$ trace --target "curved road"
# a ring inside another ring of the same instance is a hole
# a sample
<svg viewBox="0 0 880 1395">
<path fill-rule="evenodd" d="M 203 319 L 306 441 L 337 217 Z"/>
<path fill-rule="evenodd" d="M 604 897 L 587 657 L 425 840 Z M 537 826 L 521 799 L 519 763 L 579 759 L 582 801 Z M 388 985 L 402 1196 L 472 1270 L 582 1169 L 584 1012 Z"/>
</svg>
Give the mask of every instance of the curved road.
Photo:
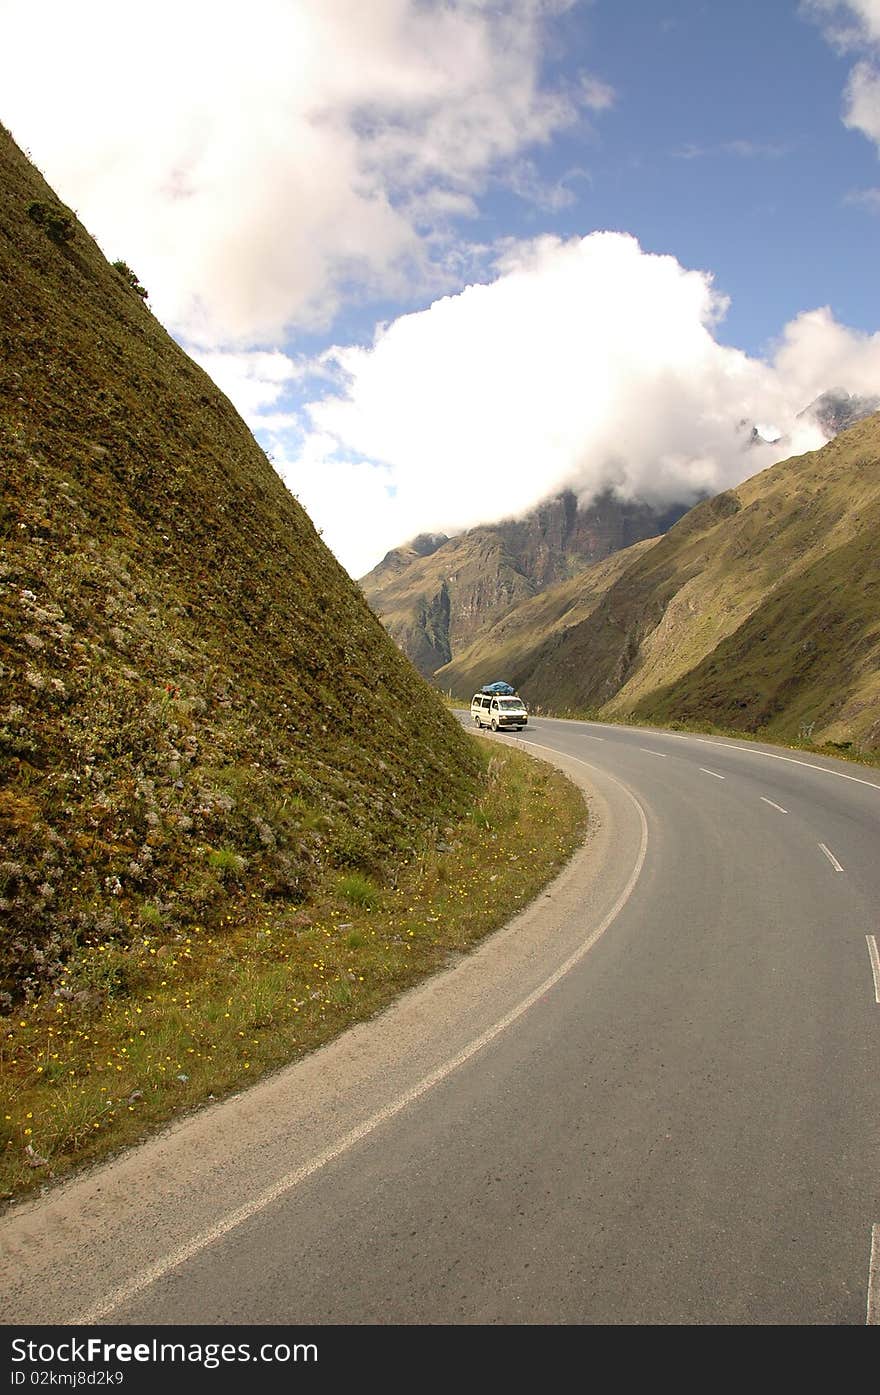
<svg viewBox="0 0 880 1395">
<path fill-rule="evenodd" d="M 538 720 L 514 741 L 561 765 L 588 792 L 592 815 L 589 841 L 546 895 L 483 946 L 370 1022 L 235 1099 L 202 1111 L 136 1151 L 8 1214 L 0 1224 L 4 1320 L 40 1323 L 859 1324 L 880 1322 L 880 1074 L 876 1068 L 880 1017 L 880 771 L 756 744 L 597 724 Z"/>
</svg>

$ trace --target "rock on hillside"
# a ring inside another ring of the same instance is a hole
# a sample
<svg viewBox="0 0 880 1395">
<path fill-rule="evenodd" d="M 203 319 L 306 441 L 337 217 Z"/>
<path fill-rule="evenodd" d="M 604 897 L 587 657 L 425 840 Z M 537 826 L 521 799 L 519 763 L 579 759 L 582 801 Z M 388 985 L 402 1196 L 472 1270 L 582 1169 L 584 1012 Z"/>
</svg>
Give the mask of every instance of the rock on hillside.
<svg viewBox="0 0 880 1395">
<path fill-rule="evenodd" d="M 532 654 L 520 687 L 529 700 L 556 711 L 575 710 L 658 720 L 697 720 L 790 740 L 807 733 L 815 741 L 852 744 L 864 752 L 880 748 L 880 558 L 876 542 L 880 529 L 880 417 L 878 413 L 849 428 L 820 450 L 788 459 L 689 511 L 667 534 L 633 557 L 580 622 L 550 634 Z"/>
<path fill-rule="evenodd" d="M 266 896 L 298 902 L 333 867 L 376 867 L 467 806 L 477 769 L 467 738 L 385 634 L 356 585 L 335 561 L 227 399 L 157 323 L 128 269 L 110 266 L 85 230 L 0 127 L 0 428 L 4 481 L 0 519 L 0 878 L 0 990 L 7 995 L 34 990 L 52 977 L 71 942 L 124 941 L 144 926 L 171 938 L 182 925 L 243 923 Z"/>
<path fill-rule="evenodd" d="M 812 418 L 827 436 L 832 437 L 851 426 L 880 410 L 880 395 L 865 396 L 848 392 L 843 389 L 837 388 L 824 392 L 799 414 L 799 418 Z"/>
<path fill-rule="evenodd" d="M 430 535 L 389 553 L 360 583 L 368 600 L 398 644 L 422 673 L 429 676 L 456 656 L 514 608 L 558 582 L 569 579 L 590 565 L 633 543 L 663 531 L 684 512 L 683 504 L 660 512 L 638 502 L 626 503 L 607 493 L 585 508 L 579 508 L 574 494 L 567 491 L 520 518 L 477 527 L 449 540 Z"/>
</svg>

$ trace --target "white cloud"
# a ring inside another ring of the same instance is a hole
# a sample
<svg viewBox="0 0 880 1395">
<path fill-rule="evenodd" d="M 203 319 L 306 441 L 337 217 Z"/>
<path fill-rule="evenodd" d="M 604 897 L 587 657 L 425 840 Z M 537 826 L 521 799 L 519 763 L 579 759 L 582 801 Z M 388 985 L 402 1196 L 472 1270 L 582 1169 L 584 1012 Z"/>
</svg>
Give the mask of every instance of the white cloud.
<svg viewBox="0 0 880 1395">
<path fill-rule="evenodd" d="M 523 512 L 558 489 L 571 486 L 584 501 L 610 485 L 623 496 L 670 502 L 731 486 L 786 455 L 822 444 L 824 437 L 796 415 L 822 391 L 838 385 L 860 393 L 880 392 L 880 334 L 870 337 L 838 325 L 827 308 L 804 314 L 788 325 L 771 362 L 719 344 L 713 332 L 727 305 L 707 274 L 683 268 L 674 258 L 644 253 L 633 238 L 612 232 L 564 242 L 553 236 L 507 247 L 495 281 L 474 285 L 386 326 L 371 348 L 344 347 L 331 350 L 327 366 L 336 366 L 341 388 L 311 404 L 314 433 L 300 454 L 288 449 L 280 468 L 350 573 L 361 576 L 391 547 L 422 531 L 453 531 Z M 752 422 L 787 437 L 779 445 L 748 446 Z"/>
<path fill-rule="evenodd" d="M 873 211 L 880 212 L 880 188 L 874 187 L 850 192 L 846 197 L 844 202 L 852 205 L 861 206 Z"/>
<path fill-rule="evenodd" d="M 615 104 L 617 96 L 615 90 L 611 85 L 592 75 L 584 74 L 581 79 L 584 103 L 587 107 L 596 112 L 607 110 Z"/>
<path fill-rule="evenodd" d="M 873 43 L 880 44 L 880 0 L 802 0 L 801 10 L 819 21 L 829 41 L 842 52 Z"/>
<path fill-rule="evenodd" d="M 858 130 L 876 143 L 880 152 L 880 68 L 862 60 L 852 71 L 846 88 L 846 104 L 844 122 L 849 128 Z"/>
<path fill-rule="evenodd" d="M 42 8 L 27 0 L 0 0 L 2 118 L 112 257 L 124 256 L 147 286 L 156 315 L 183 338 L 206 346 L 278 343 L 286 326 L 326 326 L 352 288 L 384 295 L 442 283 L 443 269 L 433 266 L 423 223 L 432 211 L 442 219 L 473 214 L 473 200 L 492 170 L 576 119 L 578 96 L 547 88 L 540 72 L 546 20 L 576 0 L 433 0 L 249 0 L 151 0 L 151 4 L 99 0 Z"/>
<path fill-rule="evenodd" d="M 880 0 L 803 0 L 802 10 L 819 21 L 829 42 L 841 52 L 854 52 L 862 55 L 851 72 L 846 86 L 843 121 L 848 128 L 857 130 L 876 143 L 880 153 Z"/>
<path fill-rule="evenodd" d="M 745 139 L 738 138 L 717 144 L 706 146 L 691 142 L 672 151 L 673 158 L 691 160 L 725 156 L 731 156 L 743 159 L 779 159 L 790 153 L 791 147 L 785 143 L 775 142 L 757 142 Z"/>
<path fill-rule="evenodd" d="M 302 367 L 281 351 L 210 351 L 191 349 L 190 354 L 229 398 L 244 417 L 267 425 L 266 409 L 275 405 L 286 388 L 302 376 Z M 272 418 L 274 426 L 278 425 L 277 415 Z"/>
</svg>

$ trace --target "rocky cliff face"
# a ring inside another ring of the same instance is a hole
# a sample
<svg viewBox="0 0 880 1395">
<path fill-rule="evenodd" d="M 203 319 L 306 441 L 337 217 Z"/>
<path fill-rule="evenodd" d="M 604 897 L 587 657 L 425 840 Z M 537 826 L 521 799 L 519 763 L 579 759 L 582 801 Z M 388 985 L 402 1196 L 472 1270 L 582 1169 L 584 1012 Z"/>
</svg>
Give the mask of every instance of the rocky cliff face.
<svg viewBox="0 0 880 1395">
<path fill-rule="evenodd" d="M 422 537 L 391 552 L 360 583 L 368 601 L 403 651 L 426 677 L 447 663 L 514 607 L 634 542 L 662 533 L 686 511 L 683 504 L 660 512 L 640 503 L 622 501 L 608 493 L 582 509 L 573 493 L 568 491 L 540 505 L 523 518 L 473 528 L 455 538 Z"/>
</svg>

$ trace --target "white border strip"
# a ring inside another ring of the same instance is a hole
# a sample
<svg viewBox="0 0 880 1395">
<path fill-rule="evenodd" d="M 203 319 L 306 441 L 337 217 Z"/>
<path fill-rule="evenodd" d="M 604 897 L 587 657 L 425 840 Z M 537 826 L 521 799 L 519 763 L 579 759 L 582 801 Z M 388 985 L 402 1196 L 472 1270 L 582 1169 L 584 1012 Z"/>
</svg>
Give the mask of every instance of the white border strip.
<svg viewBox="0 0 880 1395">
<path fill-rule="evenodd" d="M 280 1179 L 250 1202 L 226 1214 L 215 1224 L 105 1297 L 102 1301 L 74 1320 L 72 1325 L 87 1326 L 100 1322 L 110 1313 L 275 1202 L 363 1140 L 382 1124 L 392 1119 L 447 1078 L 515 1023 L 583 959 L 618 916 L 634 891 L 645 862 L 648 840 L 647 820 L 641 804 L 629 790 L 612 776 L 603 772 L 635 805 L 640 820 L 640 846 L 635 866 L 623 890 L 600 924 L 565 962 L 535 990 L 455 1056 L 434 1070 L 396 1100 L 378 1111 L 317 1156 Z M 540 747 L 564 759 L 570 759 L 590 769 L 589 763 L 548 747 Z M 529 750 L 534 743 L 522 743 Z"/>
<path fill-rule="evenodd" d="M 872 1238 L 868 1280 L 866 1325 L 880 1325 L 880 1224 L 874 1224 L 872 1228 Z"/>
<path fill-rule="evenodd" d="M 873 935 L 866 935 L 868 950 L 871 966 L 874 986 L 876 1003 L 880 1006 L 880 954 L 876 940 Z"/>
<path fill-rule="evenodd" d="M 830 850 L 824 843 L 820 842 L 818 845 L 830 862 L 836 872 L 841 872 L 844 870 L 842 866 Z"/>
</svg>

